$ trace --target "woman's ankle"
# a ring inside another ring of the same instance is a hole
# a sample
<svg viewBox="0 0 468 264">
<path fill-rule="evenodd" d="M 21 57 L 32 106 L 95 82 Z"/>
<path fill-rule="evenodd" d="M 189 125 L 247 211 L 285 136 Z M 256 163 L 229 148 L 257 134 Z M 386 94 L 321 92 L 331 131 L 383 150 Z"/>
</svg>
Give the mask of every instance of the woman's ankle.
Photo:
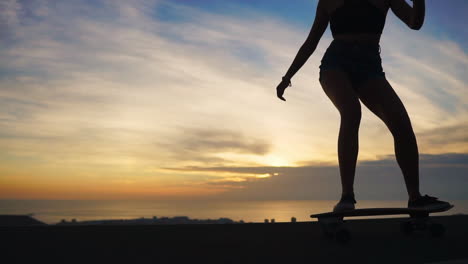
<svg viewBox="0 0 468 264">
<path fill-rule="evenodd" d="M 342 192 L 342 197 L 353 197 L 354 198 L 355 197 L 354 192 Z"/>
<path fill-rule="evenodd" d="M 411 202 L 416 200 L 422 197 L 423 196 L 419 193 L 413 195 L 409 195 L 409 201 L 411 201 Z"/>
</svg>

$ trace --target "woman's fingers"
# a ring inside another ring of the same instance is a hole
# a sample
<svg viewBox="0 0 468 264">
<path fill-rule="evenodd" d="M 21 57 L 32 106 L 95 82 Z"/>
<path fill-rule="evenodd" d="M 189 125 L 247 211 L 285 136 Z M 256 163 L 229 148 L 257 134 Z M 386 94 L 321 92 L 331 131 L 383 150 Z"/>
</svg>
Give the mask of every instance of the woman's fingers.
<svg viewBox="0 0 468 264">
<path fill-rule="evenodd" d="M 284 97 L 283 98 L 284 91 L 286 88 L 287 87 L 283 87 L 280 83 L 277 88 L 277 97 L 282 100 L 285 101 L 286 101 Z"/>
</svg>

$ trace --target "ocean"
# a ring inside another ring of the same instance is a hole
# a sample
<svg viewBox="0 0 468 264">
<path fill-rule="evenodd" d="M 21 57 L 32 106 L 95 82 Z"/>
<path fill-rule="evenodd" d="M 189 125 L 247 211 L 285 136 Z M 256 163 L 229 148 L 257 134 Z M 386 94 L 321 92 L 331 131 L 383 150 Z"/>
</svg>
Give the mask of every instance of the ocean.
<svg viewBox="0 0 468 264">
<path fill-rule="evenodd" d="M 337 201 L 333 200 L 307 200 L 259 201 L 219 201 L 215 200 L 205 201 L 166 201 L 132 200 L 127 201 L 111 200 L 92 201 L 88 200 L 0 200 L 0 214 L 31 214 L 37 219 L 48 224 L 54 224 L 64 220 L 69 221 L 73 219 L 77 221 L 113 219 L 127 219 L 161 217 L 188 216 L 192 219 L 208 219 L 229 218 L 236 221 L 253 222 L 262 222 L 266 219 L 273 219 L 277 222 L 290 222 L 293 216 L 299 221 L 311 221 L 310 215 L 312 214 L 330 211 Z M 365 201 L 358 201 L 357 208 L 388 207 L 406 207 L 406 201 Z M 452 210 L 439 214 L 441 215 L 468 214 L 468 200 L 449 201 L 456 206 Z"/>
</svg>

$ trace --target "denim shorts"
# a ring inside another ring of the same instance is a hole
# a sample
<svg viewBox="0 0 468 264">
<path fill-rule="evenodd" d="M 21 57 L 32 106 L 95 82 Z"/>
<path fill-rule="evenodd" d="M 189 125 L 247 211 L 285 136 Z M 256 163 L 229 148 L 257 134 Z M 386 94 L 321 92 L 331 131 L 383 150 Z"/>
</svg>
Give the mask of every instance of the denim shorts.
<svg viewBox="0 0 468 264">
<path fill-rule="evenodd" d="M 322 78 L 322 72 L 326 70 L 341 70 L 347 73 L 354 89 L 367 80 L 378 77 L 385 77 L 382 66 L 382 61 L 380 55 L 380 45 L 378 44 L 358 43 L 339 40 L 333 40 L 332 42 L 326 51 L 321 61 L 320 70 L 320 81 Z"/>
</svg>

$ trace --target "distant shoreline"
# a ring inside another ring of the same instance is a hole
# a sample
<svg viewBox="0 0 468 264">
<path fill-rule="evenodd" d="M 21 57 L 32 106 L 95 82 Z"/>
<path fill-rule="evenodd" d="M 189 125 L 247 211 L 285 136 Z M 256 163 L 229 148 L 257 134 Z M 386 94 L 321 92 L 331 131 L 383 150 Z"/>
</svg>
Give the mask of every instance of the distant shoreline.
<svg viewBox="0 0 468 264">
<path fill-rule="evenodd" d="M 157 217 L 155 216 L 151 218 L 147 218 L 125 219 L 114 219 L 94 220 L 78 221 L 74 219 L 70 221 L 63 220 L 55 225 L 163 225 L 186 224 L 243 224 L 244 222 L 243 220 L 237 221 L 227 218 L 211 219 L 191 219 L 187 216 L 165 217 Z"/>
</svg>

